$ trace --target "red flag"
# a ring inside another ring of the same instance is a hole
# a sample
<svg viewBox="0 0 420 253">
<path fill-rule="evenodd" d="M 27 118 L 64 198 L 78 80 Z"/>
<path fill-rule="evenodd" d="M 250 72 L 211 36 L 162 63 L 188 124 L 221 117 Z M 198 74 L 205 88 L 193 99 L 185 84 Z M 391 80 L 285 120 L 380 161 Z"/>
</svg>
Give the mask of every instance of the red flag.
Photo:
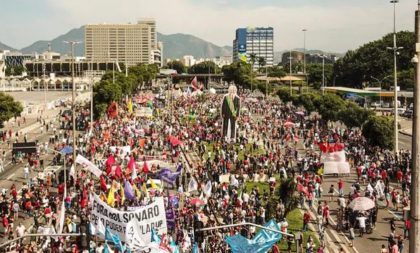
<svg viewBox="0 0 420 253">
<path fill-rule="evenodd" d="M 148 173 L 149 171 L 149 169 L 146 161 L 144 161 L 143 168 L 143 173 Z"/>
<path fill-rule="evenodd" d="M 118 165 L 115 170 L 115 174 L 114 172 L 116 178 L 120 179 L 122 175 L 122 170 L 120 166 L 121 165 Z"/>
<path fill-rule="evenodd" d="M 134 169 L 136 164 L 135 163 L 134 158 L 131 156 L 130 160 L 128 164 L 128 167 L 130 173 L 133 169 Z"/>
<path fill-rule="evenodd" d="M 195 76 L 192 81 L 191 84 L 192 87 L 194 91 L 198 89 L 197 77 Z"/>
<path fill-rule="evenodd" d="M 107 191 L 107 188 L 106 181 L 103 175 L 101 175 L 100 178 L 100 182 L 101 190 L 105 192 Z"/>
<path fill-rule="evenodd" d="M 113 118 L 117 117 L 118 113 L 118 106 L 116 102 L 112 102 L 108 108 L 107 113 L 108 111 L 108 116 L 111 118 Z"/>
</svg>

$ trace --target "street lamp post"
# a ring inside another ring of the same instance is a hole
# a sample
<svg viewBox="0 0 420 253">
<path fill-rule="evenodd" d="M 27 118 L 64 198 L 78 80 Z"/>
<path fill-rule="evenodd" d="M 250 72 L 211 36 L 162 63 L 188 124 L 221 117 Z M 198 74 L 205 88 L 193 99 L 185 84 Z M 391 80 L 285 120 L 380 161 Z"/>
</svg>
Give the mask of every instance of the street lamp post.
<svg viewBox="0 0 420 253">
<path fill-rule="evenodd" d="M 303 39 L 304 52 L 303 57 L 303 72 L 305 76 L 305 80 L 307 87 L 307 92 L 308 90 L 308 82 L 306 74 L 306 33 L 307 29 L 303 28 L 305 29 L 302 29 L 304 37 L 303 35 Z"/>
<path fill-rule="evenodd" d="M 63 43 L 69 44 L 71 47 L 71 62 L 72 82 L 72 123 L 73 127 L 72 131 L 73 143 L 73 162 L 75 161 L 76 157 L 76 112 L 75 108 L 76 104 L 75 102 L 76 92 L 76 88 L 74 76 L 74 47 L 75 45 L 81 43 L 77 41 L 66 41 Z"/>
<path fill-rule="evenodd" d="M 290 49 L 289 56 L 289 80 L 290 92 L 291 97 L 292 95 L 292 78 L 291 80 L 292 72 L 292 52 Z"/>
<path fill-rule="evenodd" d="M 412 130 L 413 128 L 412 143 L 412 157 L 413 163 L 411 173 L 412 182 L 410 188 L 410 217 L 411 227 L 409 231 L 409 253 L 416 253 L 420 251 L 420 242 L 419 238 L 420 226 L 420 205 L 419 207 L 420 199 L 420 159 L 419 155 L 420 147 L 420 135 L 418 131 L 420 126 L 420 117 L 419 113 L 420 107 L 420 100 L 419 96 L 420 88 L 420 65 L 419 61 L 420 57 L 420 0 L 418 3 L 418 9 L 415 13 L 415 31 L 416 39 L 415 50 L 416 52 L 412 62 L 416 63 L 416 75 L 414 89 L 414 96 L 413 107 L 414 111 L 413 116 L 413 123 Z"/>
<path fill-rule="evenodd" d="M 322 93 L 324 96 L 325 92 L 325 55 L 320 56 L 322 57 Z"/>
<path fill-rule="evenodd" d="M 397 77 L 397 58 L 398 50 L 402 49 L 402 47 L 397 47 L 396 40 L 396 17 L 395 13 L 396 9 L 396 3 L 400 2 L 398 0 L 392 0 L 389 2 L 393 4 L 393 47 L 387 47 L 387 49 L 393 50 L 394 64 L 394 153 L 397 158 L 398 156 L 398 93 L 397 88 L 398 84 Z"/>
<path fill-rule="evenodd" d="M 380 80 L 372 76 L 370 77 L 375 80 L 379 83 L 380 90 L 379 92 L 380 104 L 380 108 L 382 108 L 382 93 L 381 95 L 382 89 L 382 82 L 386 79 L 392 75 L 387 75 L 389 76 L 386 76 Z"/>
</svg>

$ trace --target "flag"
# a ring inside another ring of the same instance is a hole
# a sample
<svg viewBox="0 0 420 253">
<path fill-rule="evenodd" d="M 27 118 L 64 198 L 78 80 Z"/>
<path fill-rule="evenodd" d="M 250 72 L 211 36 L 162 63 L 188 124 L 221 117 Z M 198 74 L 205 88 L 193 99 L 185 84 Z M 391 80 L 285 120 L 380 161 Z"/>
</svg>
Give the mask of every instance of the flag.
<svg viewBox="0 0 420 253">
<path fill-rule="evenodd" d="M 142 188 L 142 190 L 145 195 L 145 197 L 149 198 L 149 195 L 148 190 L 145 183 L 143 183 Z"/>
<path fill-rule="evenodd" d="M 149 171 L 149 169 L 146 161 L 144 161 L 143 166 L 143 173 L 148 173 Z"/>
<path fill-rule="evenodd" d="M 57 231 L 58 234 L 61 234 L 63 230 L 65 219 L 65 203 L 64 199 L 63 199 L 61 207 L 60 217 L 59 222 L 60 220 L 59 225 L 59 227 Z M 66 197 L 64 194 L 64 198 Z"/>
<path fill-rule="evenodd" d="M 127 103 L 127 109 L 129 114 L 132 114 L 133 112 L 133 104 L 131 99 L 129 99 Z"/>
<path fill-rule="evenodd" d="M 70 169 L 69 175 L 73 177 L 74 178 L 76 178 L 76 174 L 75 169 L 73 164 Z"/>
<path fill-rule="evenodd" d="M 198 89 L 197 77 L 195 76 L 192 81 L 191 84 L 191 86 L 194 91 Z"/>
<path fill-rule="evenodd" d="M 198 184 L 196 180 L 195 181 L 194 177 L 192 177 L 188 185 L 188 190 L 186 191 L 190 192 L 194 191 L 198 189 Z"/>
<path fill-rule="evenodd" d="M 124 252 L 124 248 L 120 239 L 118 235 L 115 234 L 115 235 L 111 232 L 108 226 L 107 226 L 105 230 L 105 239 L 106 241 L 110 241 L 114 243 L 114 244 L 120 251 Z"/>
<path fill-rule="evenodd" d="M 151 188 L 155 190 L 159 189 L 159 188 L 156 184 L 153 179 L 150 180 L 151 184 Z"/>
<path fill-rule="evenodd" d="M 101 170 L 94 164 L 86 158 L 79 154 L 78 154 L 75 160 L 75 163 L 78 164 L 82 165 L 82 166 L 93 174 L 97 176 L 98 177 L 100 177 L 102 173 L 102 170 Z"/>
<path fill-rule="evenodd" d="M 125 193 L 124 188 L 122 184 L 120 184 L 120 192 L 121 200 L 121 204 L 124 204 L 125 200 Z"/>
<path fill-rule="evenodd" d="M 211 181 L 208 181 L 205 186 L 204 188 L 204 192 L 207 197 L 209 197 L 211 194 L 212 189 L 212 185 Z"/>
<path fill-rule="evenodd" d="M 111 253 L 112 251 L 107 243 L 105 243 L 103 251 L 103 253 Z"/>
<path fill-rule="evenodd" d="M 137 168 L 136 167 L 135 161 L 133 157 L 134 156 L 131 156 L 128 164 L 128 167 L 130 171 Z"/>
<path fill-rule="evenodd" d="M 199 253 L 199 248 L 197 243 L 195 241 L 192 251 L 192 253 Z"/>
<path fill-rule="evenodd" d="M 258 253 L 265 253 L 269 251 L 273 245 L 279 241 L 283 236 L 279 233 L 274 232 L 263 229 L 261 229 L 254 238 L 248 239 L 239 234 L 233 236 L 229 236 L 225 238 L 225 242 L 226 241 L 230 247 L 232 252 L 235 253 L 249 252 Z M 270 220 L 269 222 L 264 225 L 264 227 L 279 231 L 281 230 L 278 225 L 274 220 Z"/>
<path fill-rule="evenodd" d="M 134 170 L 133 168 L 131 175 L 131 179 L 133 180 L 137 178 L 137 168 L 135 168 Z"/>
<path fill-rule="evenodd" d="M 112 184 L 108 194 L 107 200 L 107 204 L 112 207 L 114 207 L 115 200 L 114 195 L 114 189 Z"/>
<path fill-rule="evenodd" d="M 161 237 L 160 237 L 155 229 L 152 229 L 151 234 L 151 242 L 153 242 L 160 243 L 161 241 Z"/>
<path fill-rule="evenodd" d="M 124 186 L 124 192 L 125 196 L 128 200 L 132 200 L 135 199 L 135 194 L 133 190 L 133 188 L 129 182 L 127 181 L 125 181 Z"/>
<path fill-rule="evenodd" d="M 179 247 L 177 246 L 174 240 L 171 240 L 170 244 L 169 245 L 170 249 L 171 248 L 172 253 L 180 253 Z"/>
<path fill-rule="evenodd" d="M 135 183 L 133 186 L 133 188 L 137 198 L 140 198 L 141 196 L 141 192 L 137 187 Z"/>
<path fill-rule="evenodd" d="M 116 102 L 112 102 L 108 108 L 107 112 L 109 117 L 112 119 L 118 116 L 118 104 Z"/>
</svg>

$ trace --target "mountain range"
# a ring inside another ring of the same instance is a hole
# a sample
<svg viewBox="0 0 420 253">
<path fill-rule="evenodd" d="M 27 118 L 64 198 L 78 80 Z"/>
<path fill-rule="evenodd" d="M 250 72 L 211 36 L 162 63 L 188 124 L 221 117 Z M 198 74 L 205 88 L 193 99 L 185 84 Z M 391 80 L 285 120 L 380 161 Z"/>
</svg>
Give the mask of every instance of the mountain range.
<svg viewBox="0 0 420 253">
<path fill-rule="evenodd" d="M 159 33 L 157 33 L 157 39 L 163 43 L 163 59 L 177 59 L 181 58 L 185 55 L 192 55 L 195 59 L 206 58 L 213 58 L 219 56 L 227 56 L 232 55 L 232 46 L 225 46 L 221 47 L 192 35 L 179 33 L 167 35 Z M 73 29 L 66 33 L 51 40 L 43 40 L 37 41 L 30 45 L 19 50 L 17 50 L 10 46 L 0 43 L 0 50 L 4 50 L 19 51 L 26 54 L 30 54 L 35 52 L 40 53 L 48 50 L 48 44 L 51 44 L 52 51 L 64 54 L 69 54 L 71 48 L 63 41 L 79 41 L 84 42 L 85 28 L 83 25 L 82 27 Z M 84 44 L 75 44 L 75 55 L 80 56 L 84 56 Z M 283 53 L 289 51 L 283 51 L 279 52 L 274 52 L 274 62 L 277 63 L 281 61 L 281 57 Z M 308 53 L 323 53 L 319 50 L 307 50 Z M 303 49 L 292 49 L 295 51 L 303 51 Z M 341 54 L 337 54 L 336 55 L 341 56 Z"/>
<path fill-rule="evenodd" d="M 221 47 L 192 35 L 178 33 L 168 35 L 157 33 L 157 39 L 163 43 L 163 54 L 165 59 L 168 58 L 172 59 L 181 58 L 185 55 L 191 55 L 197 58 L 212 58 L 218 56 L 232 55 L 232 47 L 227 46 Z M 43 40 L 37 41 L 30 45 L 19 50 L 16 50 L 9 46 L 5 45 L 0 42 L 0 50 L 10 50 L 19 51 L 23 53 L 28 54 L 36 52 L 41 53 L 48 49 L 48 44 L 51 44 L 52 51 L 64 54 L 68 54 L 71 48 L 63 41 L 79 41 L 84 42 L 85 28 L 83 25 L 82 27 L 70 30 L 70 31 L 51 40 Z M 75 46 L 75 55 L 80 56 L 84 56 L 84 44 L 82 43 Z"/>
</svg>

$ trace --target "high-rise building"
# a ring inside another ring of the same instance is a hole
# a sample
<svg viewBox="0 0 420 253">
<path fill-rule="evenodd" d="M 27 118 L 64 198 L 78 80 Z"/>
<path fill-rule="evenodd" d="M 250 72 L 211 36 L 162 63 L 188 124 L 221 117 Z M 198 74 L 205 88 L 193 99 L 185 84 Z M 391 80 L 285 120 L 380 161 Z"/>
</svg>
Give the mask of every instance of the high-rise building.
<svg viewBox="0 0 420 253">
<path fill-rule="evenodd" d="M 117 62 L 126 64 L 128 66 L 132 66 L 141 63 L 153 64 L 154 63 L 161 64 L 161 55 L 160 48 L 158 47 L 156 27 L 156 22 L 152 19 L 140 19 L 137 24 L 105 24 L 87 25 L 85 29 L 85 53 L 87 61 L 108 62 Z"/>
<path fill-rule="evenodd" d="M 273 66 L 274 50 L 273 51 L 274 45 L 274 33 L 272 27 L 259 27 L 255 28 L 238 28 L 236 31 L 236 36 L 233 42 L 233 62 L 242 61 L 251 62 L 251 55 L 254 54 L 255 58 L 254 69 L 257 69 L 259 66 L 258 59 L 262 57 L 265 62 L 265 66 Z"/>
</svg>

